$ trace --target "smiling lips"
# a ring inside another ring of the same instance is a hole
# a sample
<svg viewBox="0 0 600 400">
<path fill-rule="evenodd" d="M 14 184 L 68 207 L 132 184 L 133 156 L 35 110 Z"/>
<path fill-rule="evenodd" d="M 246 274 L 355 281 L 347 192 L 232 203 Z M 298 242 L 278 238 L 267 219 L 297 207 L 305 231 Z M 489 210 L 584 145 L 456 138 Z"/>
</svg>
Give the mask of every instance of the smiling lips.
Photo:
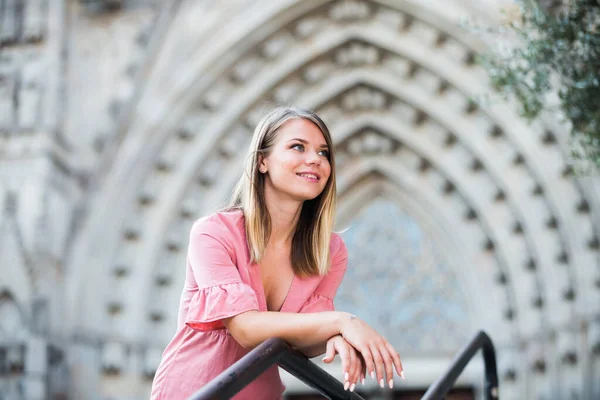
<svg viewBox="0 0 600 400">
<path fill-rule="evenodd" d="M 310 181 L 311 182 L 318 182 L 320 178 L 321 177 L 317 174 L 313 173 L 297 173 L 297 175 Z"/>
</svg>

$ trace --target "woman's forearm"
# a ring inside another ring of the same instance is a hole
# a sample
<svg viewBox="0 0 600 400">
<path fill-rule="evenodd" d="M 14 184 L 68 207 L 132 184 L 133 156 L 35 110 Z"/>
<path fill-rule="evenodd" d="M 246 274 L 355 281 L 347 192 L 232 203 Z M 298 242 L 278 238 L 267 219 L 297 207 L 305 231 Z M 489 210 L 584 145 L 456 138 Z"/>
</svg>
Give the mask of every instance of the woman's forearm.
<svg viewBox="0 0 600 400">
<path fill-rule="evenodd" d="M 299 351 L 305 356 L 308 358 L 311 358 L 319 356 L 325 353 L 326 351 L 327 343 L 326 341 L 321 343 L 320 343 L 310 346 L 302 347 L 296 349 Z"/>
<path fill-rule="evenodd" d="M 344 324 L 349 321 L 350 314 L 343 312 L 334 311 L 311 313 L 294 313 L 249 311 L 224 320 L 225 325 L 235 339 L 245 348 L 252 348 L 272 337 L 280 337 L 295 348 L 305 348 L 324 343 L 332 336 L 339 334 Z"/>
</svg>

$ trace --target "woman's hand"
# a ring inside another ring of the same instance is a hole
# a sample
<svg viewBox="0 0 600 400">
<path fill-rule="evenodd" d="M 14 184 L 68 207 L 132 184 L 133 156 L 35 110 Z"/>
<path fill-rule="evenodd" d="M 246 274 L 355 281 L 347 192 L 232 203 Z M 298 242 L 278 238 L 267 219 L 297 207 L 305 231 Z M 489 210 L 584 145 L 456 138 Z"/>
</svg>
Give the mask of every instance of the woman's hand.
<svg viewBox="0 0 600 400">
<path fill-rule="evenodd" d="M 362 356 L 366 365 L 367 371 L 373 379 L 376 372 L 378 384 L 383 388 L 386 376 L 389 387 L 393 388 L 393 371 L 394 365 L 399 376 L 404 379 L 403 369 L 399 355 L 389 342 L 367 324 L 354 316 L 351 316 L 343 326 L 340 332 L 344 339 L 358 351 Z"/>
<path fill-rule="evenodd" d="M 327 341 L 326 352 L 324 357 L 322 360 L 326 363 L 330 363 L 334 360 L 336 353 L 339 354 L 342 362 L 342 368 L 344 375 L 344 389 L 352 392 L 360 379 L 364 385 L 365 369 L 360 356 L 354 348 L 340 335 L 335 335 Z"/>
</svg>

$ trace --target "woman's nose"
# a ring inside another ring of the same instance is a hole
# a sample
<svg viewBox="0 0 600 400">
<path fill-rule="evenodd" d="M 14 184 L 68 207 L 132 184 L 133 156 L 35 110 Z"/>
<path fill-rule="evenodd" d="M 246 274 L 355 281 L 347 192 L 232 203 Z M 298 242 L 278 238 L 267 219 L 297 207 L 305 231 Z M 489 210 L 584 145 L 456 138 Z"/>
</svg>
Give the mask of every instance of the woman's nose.
<svg viewBox="0 0 600 400">
<path fill-rule="evenodd" d="M 321 161 L 321 159 L 318 153 L 316 152 L 307 152 L 307 161 L 306 159 L 307 164 L 311 164 L 320 165 Z"/>
</svg>

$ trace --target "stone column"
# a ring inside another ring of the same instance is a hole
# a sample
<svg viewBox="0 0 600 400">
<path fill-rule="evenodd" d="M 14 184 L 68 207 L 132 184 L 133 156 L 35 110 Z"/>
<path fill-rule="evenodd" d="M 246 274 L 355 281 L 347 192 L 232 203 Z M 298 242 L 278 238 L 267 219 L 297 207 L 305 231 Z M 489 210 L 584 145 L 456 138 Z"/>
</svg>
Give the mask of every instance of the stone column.
<svg viewBox="0 0 600 400">
<path fill-rule="evenodd" d="M 48 367 L 47 362 L 47 343 L 45 339 L 38 337 L 30 337 L 27 341 L 25 356 L 25 369 L 24 384 L 25 398 L 31 400 L 43 400 L 47 398 L 47 385 L 46 380 Z"/>
</svg>

